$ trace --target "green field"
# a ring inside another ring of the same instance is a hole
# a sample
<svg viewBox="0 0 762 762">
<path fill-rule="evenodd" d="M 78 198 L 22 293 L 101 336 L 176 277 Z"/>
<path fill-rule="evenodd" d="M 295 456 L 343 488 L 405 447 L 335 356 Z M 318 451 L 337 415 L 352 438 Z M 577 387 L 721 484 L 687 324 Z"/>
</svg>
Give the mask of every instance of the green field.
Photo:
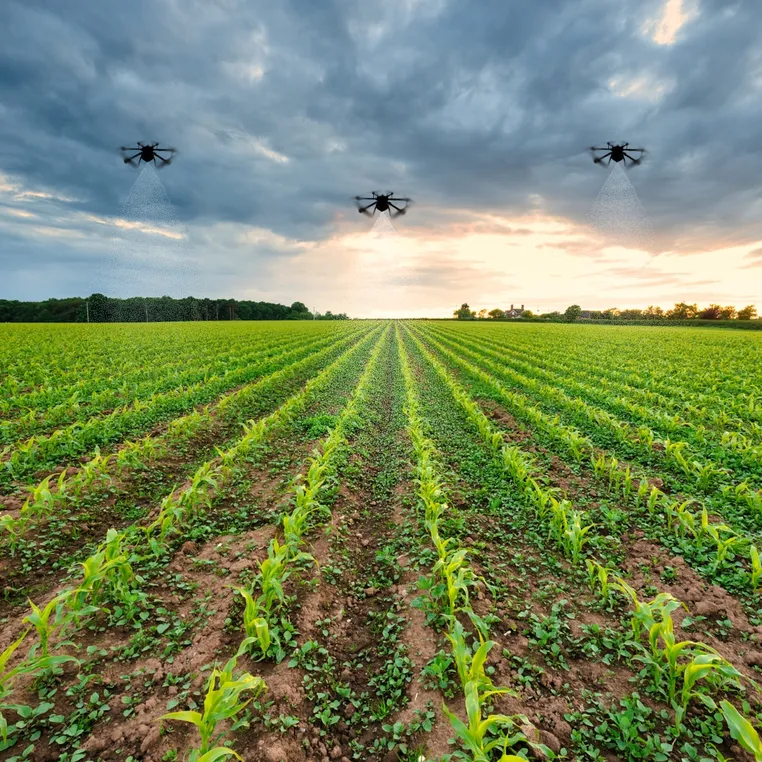
<svg viewBox="0 0 762 762">
<path fill-rule="evenodd" d="M 0 326 L 0 760 L 210 762 L 236 753 L 248 762 L 504 760 L 762 760 L 759 736 L 762 641 L 762 335 L 749 331 L 432 321 L 280 322 Z"/>
</svg>

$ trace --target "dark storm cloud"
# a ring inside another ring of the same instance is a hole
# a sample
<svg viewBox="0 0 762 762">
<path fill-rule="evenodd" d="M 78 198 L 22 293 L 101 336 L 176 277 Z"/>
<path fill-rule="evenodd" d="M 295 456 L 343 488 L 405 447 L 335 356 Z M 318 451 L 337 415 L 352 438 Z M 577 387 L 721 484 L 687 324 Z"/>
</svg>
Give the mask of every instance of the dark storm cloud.
<svg viewBox="0 0 762 762">
<path fill-rule="evenodd" d="M 749 240 L 762 235 L 762 221 L 743 220 L 743 208 L 761 196 L 762 150 L 757 127 L 762 119 L 761 7 L 757 0 L 704 0 L 674 45 L 659 46 L 639 31 L 644 20 L 661 14 L 664 3 L 613 4 L 604 0 L 536 0 L 532 2 L 425 0 L 360 4 L 343 0 L 290 0 L 274 3 L 233 0 L 135 0 L 131 2 L 72 0 L 4 0 L 0 10 L 0 170 L 29 187 L 46 187 L 76 199 L 69 207 L 101 216 L 116 214 L 137 173 L 120 162 L 116 147 L 144 139 L 178 147 L 177 161 L 161 175 L 182 220 L 199 226 L 229 221 L 269 228 L 281 235 L 304 240 L 330 236 L 334 215 L 351 207 L 351 195 L 388 187 L 439 206 L 440 220 L 448 207 L 511 214 L 531 210 L 530 194 L 540 194 L 547 212 L 583 221 L 607 173 L 593 166 L 585 147 L 622 138 L 649 148 L 648 160 L 629 175 L 664 246 L 681 252 L 708 241 Z M 624 89 L 643 77 L 642 91 L 623 98 L 611 92 L 610 79 Z M 414 227 L 430 221 L 411 212 L 405 224 Z M 647 99 L 661 83 L 666 93 L 657 103 Z"/>
</svg>

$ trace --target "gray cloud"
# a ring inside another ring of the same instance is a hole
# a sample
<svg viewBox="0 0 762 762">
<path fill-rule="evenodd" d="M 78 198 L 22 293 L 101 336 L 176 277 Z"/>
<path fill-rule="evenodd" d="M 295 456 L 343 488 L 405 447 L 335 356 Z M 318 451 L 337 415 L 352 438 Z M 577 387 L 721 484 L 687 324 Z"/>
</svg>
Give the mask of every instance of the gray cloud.
<svg viewBox="0 0 762 762">
<path fill-rule="evenodd" d="M 510 215 L 535 208 L 529 194 L 538 194 L 547 212 L 583 222 L 607 174 L 591 163 L 586 146 L 622 138 L 649 148 L 648 159 L 630 175 L 663 249 L 685 254 L 717 244 L 739 244 L 762 237 L 762 218 L 743 213 L 761 198 L 762 151 L 757 128 L 762 118 L 762 9 L 757 0 L 702 0 L 699 15 L 684 26 L 675 45 L 658 46 L 639 31 L 644 18 L 659 14 L 664 4 L 651 0 L 625 8 L 602 0 L 519 3 L 485 0 L 478 7 L 453 0 L 411 0 L 390 4 L 358 4 L 343 0 L 286 0 L 276 3 L 218 0 L 103 2 L 36 0 L 6 0 L 0 8 L 0 170 L 31 188 L 51 188 L 74 199 L 66 209 L 103 216 L 116 214 L 137 174 L 120 162 L 116 147 L 139 140 L 158 140 L 180 149 L 176 162 L 161 175 L 181 219 L 192 229 L 227 222 L 262 227 L 296 240 L 321 240 L 335 232 L 338 212 L 350 211 L 353 194 L 390 187 L 422 202 L 404 219 L 413 236 L 417 226 L 455 219 L 463 208 Z M 30 246 L 46 265 L 42 242 L 25 244 L 0 221 L 4 268 L 28 267 Z M 59 256 L 80 274 L 66 285 L 81 293 L 90 286 L 84 264 L 66 244 Z M 609 87 L 611 79 L 647 82 L 642 93 L 620 98 Z M 251 259 L 252 268 L 271 255 L 265 245 Z M 666 91 L 659 101 L 649 99 L 660 82 Z M 15 281 L 5 279 L 1 295 L 9 295 Z M 204 245 L 221 252 L 222 243 L 206 240 Z"/>
</svg>

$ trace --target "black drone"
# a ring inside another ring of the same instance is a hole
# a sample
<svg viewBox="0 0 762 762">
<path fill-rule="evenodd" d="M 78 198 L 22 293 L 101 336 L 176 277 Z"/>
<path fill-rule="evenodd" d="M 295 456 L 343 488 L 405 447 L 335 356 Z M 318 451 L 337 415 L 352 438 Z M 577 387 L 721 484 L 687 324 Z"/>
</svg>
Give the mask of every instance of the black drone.
<svg viewBox="0 0 762 762">
<path fill-rule="evenodd" d="M 176 149 L 172 148 L 158 148 L 158 142 L 148 145 L 138 142 L 136 147 L 123 147 L 119 148 L 123 155 L 124 163 L 137 168 L 142 160 L 147 164 L 153 161 L 156 167 L 160 168 L 170 164 L 172 157 L 165 158 L 159 154 L 164 153 L 168 153 L 172 154 L 176 153 Z M 133 156 L 127 156 L 123 154 L 129 151 L 137 151 Z M 162 163 L 158 164 L 155 159 L 159 159 Z M 134 159 L 138 159 L 137 164 Z"/>
<path fill-rule="evenodd" d="M 354 200 L 360 202 L 366 200 L 372 202 L 365 206 L 359 205 L 358 212 L 366 215 L 371 218 L 377 210 L 380 214 L 387 210 L 392 218 L 405 214 L 407 206 L 413 200 L 409 198 L 394 198 L 392 190 L 383 195 L 376 191 L 372 191 L 372 197 L 364 197 L 356 196 Z M 404 202 L 406 206 L 401 208 L 394 203 L 395 202 Z M 394 208 L 395 212 L 390 211 Z M 373 211 L 367 211 L 373 208 Z"/>
<path fill-rule="evenodd" d="M 642 154 L 646 152 L 645 149 L 637 148 L 629 148 L 629 143 L 619 144 L 613 144 L 607 141 L 607 148 L 601 148 L 591 147 L 590 152 L 605 151 L 604 155 L 592 158 L 595 164 L 602 164 L 607 159 L 606 166 L 609 166 L 612 160 L 615 162 L 624 162 L 624 166 L 628 167 L 627 160 L 631 161 L 629 166 L 636 166 L 640 164 L 642 160 Z M 636 158 L 629 153 L 641 153 L 640 158 Z"/>
</svg>

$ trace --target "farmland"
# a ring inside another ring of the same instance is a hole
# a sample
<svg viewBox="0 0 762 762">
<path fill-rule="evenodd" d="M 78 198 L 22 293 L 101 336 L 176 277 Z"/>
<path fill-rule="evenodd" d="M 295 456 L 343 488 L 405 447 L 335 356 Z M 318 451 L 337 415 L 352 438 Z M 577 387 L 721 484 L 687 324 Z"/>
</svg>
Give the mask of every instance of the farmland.
<svg viewBox="0 0 762 762">
<path fill-rule="evenodd" d="M 756 332 L 441 321 L 285 322 L 0 326 L 0 759 L 210 761 L 238 755 L 248 762 L 571 759 L 582 760 L 762 760 L 760 676 L 762 653 L 762 342 Z"/>
</svg>

